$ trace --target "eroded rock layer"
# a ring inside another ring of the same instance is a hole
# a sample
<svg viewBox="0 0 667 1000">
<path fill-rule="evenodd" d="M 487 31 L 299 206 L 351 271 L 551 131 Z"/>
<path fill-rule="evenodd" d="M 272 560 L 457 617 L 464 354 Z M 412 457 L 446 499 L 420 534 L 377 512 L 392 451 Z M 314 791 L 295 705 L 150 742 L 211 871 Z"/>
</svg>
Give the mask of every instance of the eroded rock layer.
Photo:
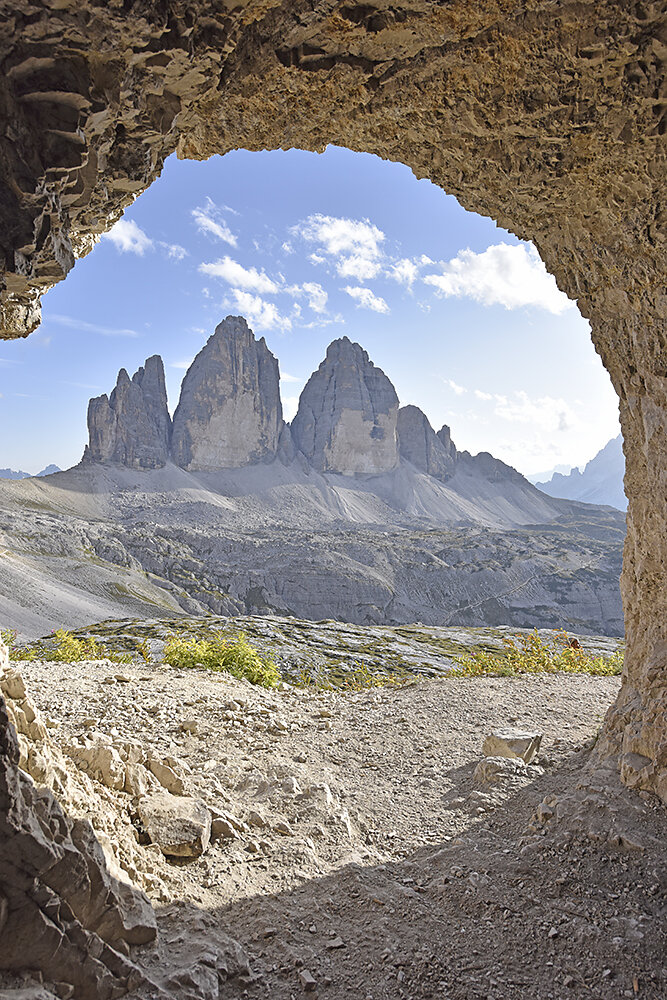
<svg viewBox="0 0 667 1000">
<path fill-rule="evenodd" d="M 385 374 L 371 362 L 367 352 L 344 336 L 330 344 L 325 359 L 304 387 L 291 429 L 295 445 L 318 471 L 353 475 L 365 473 L 374 474 L 387 472 L 398 464 L 397 420 L 398 400 L 394 387 Z"/>
<path fill-rule="evenodd" d="M 180 400 L 174 415 L 172 442 L 172 456 L 176 464 L 190 471 L 213 471 L 226 468 L 237 468 L 275 457 L 284 425 L 280 396 L 278 362 L 267 346 L 263 337 L 257 342 L 243 317 L 228 316 L 217 328 L 193 362 L 182 383 Z"/>
<path fill-rule="evenodd" d="M 151 356 L 130 380 L 125 368 L 120 370 L 116 386 L 109 397 L 103 395 L 90 400 L 88 411 L 89 442 L 84 454 L 84 461 L 97 462 L 112 462 L 139 469 L 153 469 L 163 467 L 168 460 L 171 429 L 171 420 L 168 410 L 163 362 L 159 356 Z"/>
</svg>

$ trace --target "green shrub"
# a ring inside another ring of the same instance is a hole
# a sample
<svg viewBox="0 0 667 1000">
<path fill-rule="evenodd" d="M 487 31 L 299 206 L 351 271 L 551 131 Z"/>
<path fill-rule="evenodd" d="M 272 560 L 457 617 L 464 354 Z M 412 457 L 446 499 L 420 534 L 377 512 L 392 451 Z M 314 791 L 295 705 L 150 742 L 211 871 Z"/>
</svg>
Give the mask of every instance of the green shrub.
<svg viewBox="0 0 667 1000">
<path fill-rule="evenodd" d="M 14 633 L 14 644 L 9 646 L 10 660 L 31 661 L 38 659 L 53 662 L 71 662 L 85 660 L 95 660 L 108 659 L 116 663 L 129 663 L 133 660 L 131 654 L 112 652 L 97 643 L 94 638 L 78 638 L 66 630 L 60 629 L 54 632 L 52 639 L 44 640 L 24 646 L 16 646 L 15 641 L 16 637 Z"/>
<path fill-rule="evenodd" d="M 566 632 L 557 632 L 552 640 L 544 641 L 534 629 L 531 633 L 503 637 L 503 649 L 496 652 L 483 649 L 454 658 L 459 668 L 455 675 L 471 676 L 494 675 L 507 676 L 524 673 L 583 673 L 602 676 L 619 675 L 622 671 L 625 654 L 620 650 L 608 657 L 593 657 L 581 648 L 572 646 Z"/>
<path fill-rule="evenodd" d="M 213 671 L 224 671 L 238 678 L 244 678 L 255 684 L 270 688 L 276 686 L 280 680 L 280 675 L 274 661 L 264 657 L 249 643 L 245 634 L 241 633 L 232 638 L 225 637 L 219 633 L 212 633 L 208 638 L 198 639 L 180 636 L 172 634 L 164 650 L 164 661 L 174 668 L 201 668 Z"/>
</svg>

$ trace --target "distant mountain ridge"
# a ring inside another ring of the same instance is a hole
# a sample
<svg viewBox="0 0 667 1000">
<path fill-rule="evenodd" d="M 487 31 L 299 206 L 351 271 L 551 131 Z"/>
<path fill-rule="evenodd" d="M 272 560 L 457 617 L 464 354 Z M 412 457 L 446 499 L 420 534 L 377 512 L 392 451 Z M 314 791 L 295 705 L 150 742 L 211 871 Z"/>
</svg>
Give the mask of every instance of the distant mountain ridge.
<svg viewBox="0 0 667 1000">
<path fill-rule="evenodd" d="M 9 468 L 0 469 L 0 479 L 20 480 L 30 478 L 39 478 L 57 473 L 62 471 L 58 466 L 51 464 L 42 470 L 34 475 L 20 470 L 16 471 Z"/>
<path fill-rule="evenodd" d="M 576 467 L 568 474 L 555 473 L 548 482 L 535 482 L 536 487 L 548 495 L 554 497 L 610 506 L 622 511 L 627 510 L 627 498 L 624 492 L 623 481 L 625 466 L 622 444 L 622 435 L 618 436 L 607 443 L 586 465 L 582 472 Z"/>
</svg>

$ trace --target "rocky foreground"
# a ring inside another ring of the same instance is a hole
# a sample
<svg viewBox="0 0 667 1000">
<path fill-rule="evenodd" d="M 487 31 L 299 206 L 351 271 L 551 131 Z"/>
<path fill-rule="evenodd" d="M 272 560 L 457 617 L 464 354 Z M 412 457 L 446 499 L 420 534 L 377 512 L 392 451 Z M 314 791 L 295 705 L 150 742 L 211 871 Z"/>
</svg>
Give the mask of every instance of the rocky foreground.
<svg viewBox="0 0 667 1000">
<path fill-rule="evenodd" d="M 619 679 L 569 675 L 474 679 L 446 677 L 346 694 L 293 687 L 265 690 L 222 674 L 172 669 L 154 659 L 121 666 L 105 661 L 68 663 L 26 662 L 6 667 L 0 683 L 20 734 L 21 764 L 38 786 L 50 788 L 71 816 L 89 819 L 116 881 L 115 896 L 122 917 L 101 926 L 121 958 L 131 996 L 207 1000 L 222 997 L 291 1000 L 307 993 L 321 998 L 495 1000 L 664 996 L 664 811 L 650 794 L 621 791 L 614 771 L 593 770 L 593 744 L 607 706 L 618 691 Z M 22 993 L 23 979 L 5 974 L 0 997 L 47 999 L 73 995 L 65 976 Z M 486 739 L 507 728 L 542 737 L 536 757 L 534 745 Z M 117 889 L 131 881 L 145 896 Z"/>
</svg>

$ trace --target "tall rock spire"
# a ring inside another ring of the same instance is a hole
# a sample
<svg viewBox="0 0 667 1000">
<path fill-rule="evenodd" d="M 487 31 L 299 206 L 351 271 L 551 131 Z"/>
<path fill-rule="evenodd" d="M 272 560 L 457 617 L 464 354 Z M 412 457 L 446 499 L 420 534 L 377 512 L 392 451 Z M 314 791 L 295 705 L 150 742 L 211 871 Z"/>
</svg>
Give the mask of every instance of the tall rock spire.
<svg viewBox="0 0 667 1000">
<path fill-rule="evenodd" d="M 344 337 L 329 345 L 325 359 L 307 383 L 300 397 L 298 410 L 292 425 L 292 433 L 295 445 L 318 471 L 335 472 L 346 475 L 383 473 L 394 468 L 399 463 L 396 431 L 398 400 L 394 387 L 386 375 L 369 360 L 369 356 L 359 345 Z"/>
<path fill-rule="evenodd" d="M 90 400 L 88 410 L 89 441 L 83 456 L 83 461 L 115 463 L 138 469 L 150 469 L 162 467 L 168 461 L 171 424 L 167 403 L 164 369 L 162 359 L 156 355 L 147 359 L 130 380 L 126 369 L 120 369 L 116 386 L 109 397 L 105 394 Z"/>
<path fill-rule="evenodd" d="M 171 452 L 174 463 L 189 471 L 213 471 L 225 468 L 237 468 L 275 457 L 284 425 L 279 387 L 279 370 L 277 360 L 269 350 L 264 339 L 256 340 L 244 318 L 229 316 L 221 322 L 193 362 L 182 383 L 180 400 L 174 415 Z"/>
</svg>

